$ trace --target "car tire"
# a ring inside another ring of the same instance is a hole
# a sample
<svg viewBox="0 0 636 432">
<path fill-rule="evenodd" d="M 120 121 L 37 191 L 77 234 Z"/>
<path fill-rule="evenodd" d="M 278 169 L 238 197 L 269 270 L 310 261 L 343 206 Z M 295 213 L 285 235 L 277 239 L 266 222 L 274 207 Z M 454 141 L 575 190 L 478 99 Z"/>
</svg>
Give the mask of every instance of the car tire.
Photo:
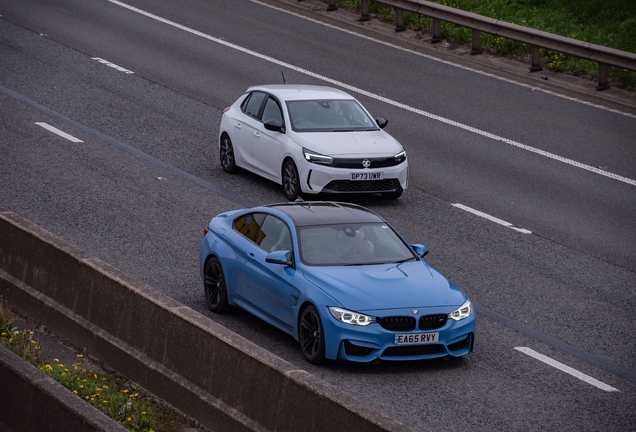
<svg viewBox="0 0 636 432">
<path fill-rule="evenodd" d="M 227 290 L 226 283 L 222 265 L 217 257 L 211 257 L 206 264 L 204 276 L 204 287 L 205 301 L 208 308 L 215 313 L 222 313 L 228 311 Z"/>
<path fill-rule="evenodd" d="M 325 362 L 325 341 L 324 332 L 319 312 L 313 305 L 308 305 L 302 312 L 300 320 L 298 333 L 301 350 L 306 360 L 313 364 L 319 364 Z"/>
<path fill-rule="evenodd" d="M 235 163 L 235 157 L 232 142 L 228 134 L 224 134 L 221 139 L 220 146 L 220 154 L 219 152 L 221 166 L 225 172 L 230 173 L 234 173 L 238 172 L 238 168 Z"/>
<path fill-rule="evenodd" d="M 295 164 L 292 160 L 287 160 L 283 167 L 282 178 L 282 182 L 284 190 L 286 196 L 289 201 L 295 201 L 299 197 L 301 192 L 300 185 L 298 170 Z"/>
</svg>

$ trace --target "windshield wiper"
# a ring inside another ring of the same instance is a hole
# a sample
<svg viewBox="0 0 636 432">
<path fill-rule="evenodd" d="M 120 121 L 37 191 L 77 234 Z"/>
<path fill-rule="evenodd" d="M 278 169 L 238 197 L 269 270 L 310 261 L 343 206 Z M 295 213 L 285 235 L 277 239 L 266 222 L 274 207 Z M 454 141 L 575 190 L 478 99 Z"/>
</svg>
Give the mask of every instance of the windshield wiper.
<svg viewBox="0 0 636 432">
<path fill-rule="evenodd" d="M 395 264 L 398 264 L 413 260 L 416 258 L 412 257 L 409 257 L 411 258 L 406 258 L 406 259 L 395 262 Z"/>
</svg>

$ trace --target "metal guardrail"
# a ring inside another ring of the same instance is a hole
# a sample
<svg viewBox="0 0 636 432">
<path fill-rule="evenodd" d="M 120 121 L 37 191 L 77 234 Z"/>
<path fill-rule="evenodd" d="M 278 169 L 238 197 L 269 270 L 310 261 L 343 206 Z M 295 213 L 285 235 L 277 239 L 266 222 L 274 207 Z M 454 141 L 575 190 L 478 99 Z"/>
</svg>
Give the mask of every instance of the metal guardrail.
<svg viewBox="0 0 636 432">
<path fill-rule="evenodd" d="M 597 90 L 608 89 L 608 66 L 613 66 L 629 70 L 636 71 L 636 54 L 626 52 L 600 45 L 596 45 L 534 29 L 485 17 L 477 13 L 463 11 L 425 0 L 373 0 L 379 3 L 389 5 L 395 9 L 396 19 L 395 31 L 405 31 L 403 13 L 407 11 L 430 17 L 433 21 L 433 36 L 430 42 L 438 42 L 442 40 L 441 33 L 441 21 L 472 29 L 472 47 L 471 54 L 478 54 L 482 52 L 480 42 L 480 32 L 492 34 L 497 36 L 527 44 L 531 46 L 531 71 L 543 70 L 540 64 L 540 48 L 558 52 L 589 60 L 598 63 L 598 81 Z M 361 0 L 361 15 L 360 22 L 370 20 L 369 11 L 369 0 Z M 336 10 L 335 0 L 328 0 L 328 10 Z"/>
</svg>

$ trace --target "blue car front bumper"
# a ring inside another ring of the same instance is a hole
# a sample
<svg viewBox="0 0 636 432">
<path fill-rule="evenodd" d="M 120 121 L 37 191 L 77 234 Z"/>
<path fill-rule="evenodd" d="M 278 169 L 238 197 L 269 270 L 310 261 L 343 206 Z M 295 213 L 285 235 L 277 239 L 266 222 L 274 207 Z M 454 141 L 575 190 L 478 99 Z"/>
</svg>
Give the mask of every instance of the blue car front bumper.
<svg viewBox="0 0 636 432">
<path fill-rule="evenodd" d="M 346 360 L 356 362 L 370 362 L 376 360 L 399 361 L 438 358 L 449 355 L 459 357 L 473 351 L 474 347 L 476 320 L 474 310 L 471 316 L 460 321 L 448 319 L 442 327 L 431 330 L 419 330 L 401 331 L 387 330 L 378 323 L 374 323 L 364 327 L 347 324 L 337 321 L 326 307 L 321 311 L 323 315 L 323 326 L 326 343 L 326 357 L 330 359 Z M 438 337 L 435 342 L 410 345 L 404 345 L 398 344 L 396 335 L 418 335 L 438 333 Z M 426 314 L 437 314 L 441 312 L 438 308 L 434 310 L 428 310 Z M 392 311 L 392 315 L 399 316 L 399 311 Z M 407 316 L 411 311 L 404 311 L 401 315 Z M 448 308 L 444 308 L 445 313 L 449 313 Z"/>
</svg>

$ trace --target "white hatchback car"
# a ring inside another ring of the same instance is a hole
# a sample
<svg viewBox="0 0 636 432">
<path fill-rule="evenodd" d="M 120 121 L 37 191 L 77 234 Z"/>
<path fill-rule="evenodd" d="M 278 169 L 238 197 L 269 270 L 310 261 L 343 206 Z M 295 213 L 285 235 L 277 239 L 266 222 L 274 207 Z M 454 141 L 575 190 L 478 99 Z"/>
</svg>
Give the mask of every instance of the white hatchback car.
<svg viewBox="0 0 636 432">
<path fill-rule="evenodd" d="M 240 167 L 282 185 L 288 199 L 293 201 L 301 194 L 334 193 L 379 193 L 386 198 L 397 199 L 408 186 L 408 164 L 405 152 L 401 144 L 382 129 L 388 121 L 381 118 L 374 119 L 355 98 L 340 90 L 319 86 L 282 84 L 250 87 L 234 104 L 224 110 L 219 135 L 221 164 L 225 172 L 234 173 Z"/>
</svg>

